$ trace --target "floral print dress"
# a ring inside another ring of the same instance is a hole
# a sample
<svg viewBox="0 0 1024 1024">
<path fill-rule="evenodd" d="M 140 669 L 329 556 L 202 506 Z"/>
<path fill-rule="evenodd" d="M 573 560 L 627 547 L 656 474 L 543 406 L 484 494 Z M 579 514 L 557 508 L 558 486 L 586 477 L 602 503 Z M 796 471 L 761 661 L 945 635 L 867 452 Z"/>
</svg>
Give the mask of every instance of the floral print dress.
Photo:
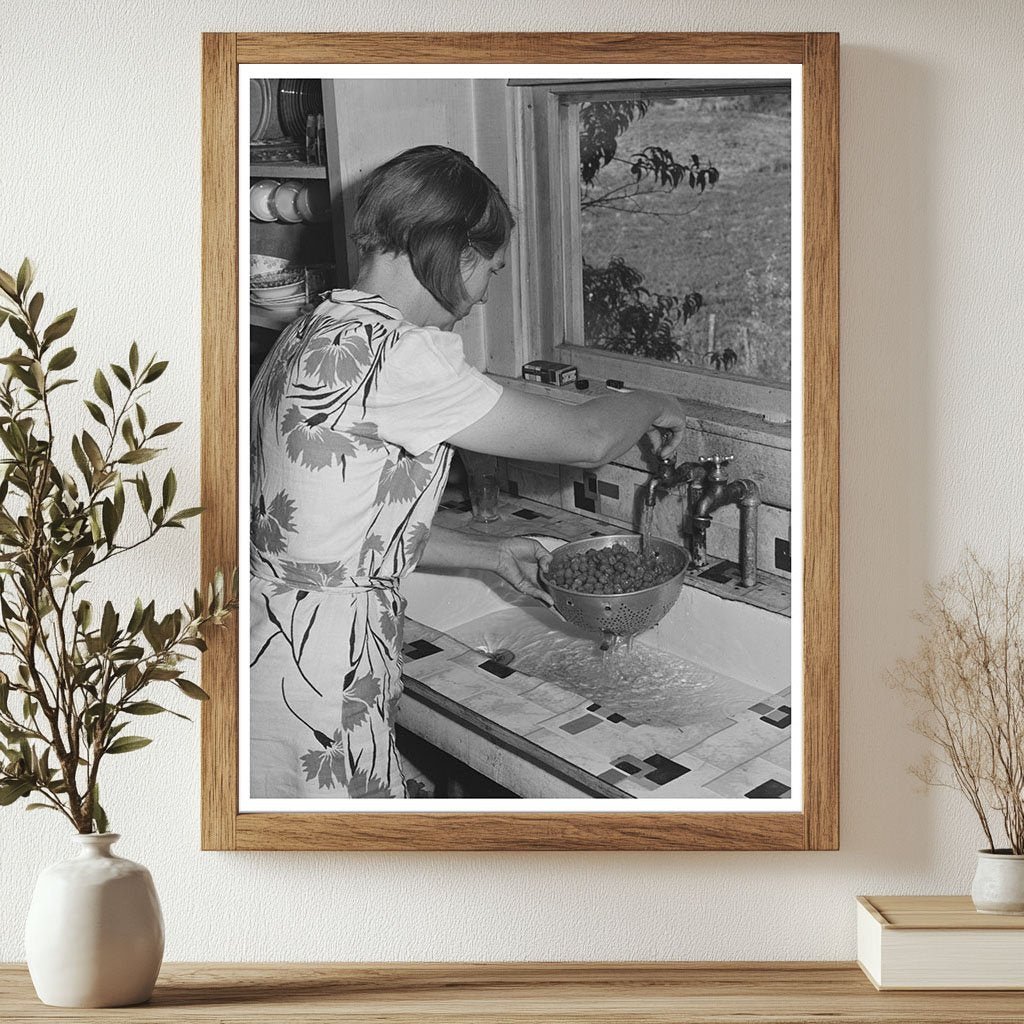
<svg viewBox="0 0 1024 1024">
<path fill-rule="evenodd" d="M 250 796 L 256 798 L 353 797 L 403 797 L 406 793 L 392 729 L 401 686 L 402 612 L 399 579 L 416 568 L 447 477 L 452 450 L 444 439 L 482 417 L 497 401 L 502 389 L 467 364 L 459 335 L 405 322 L 400 312 L 377 296 L 346 290 L 332 292 L 328 300 L 283 331 L 254 380 L 251 393 L 250 678 Z"/>
</svg>

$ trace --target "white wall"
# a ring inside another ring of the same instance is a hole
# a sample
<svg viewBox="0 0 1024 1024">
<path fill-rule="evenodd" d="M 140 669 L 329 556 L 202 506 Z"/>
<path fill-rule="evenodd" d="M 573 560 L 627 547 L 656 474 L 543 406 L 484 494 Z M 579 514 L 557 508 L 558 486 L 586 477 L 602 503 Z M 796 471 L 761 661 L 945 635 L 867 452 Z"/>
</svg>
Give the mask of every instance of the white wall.
<svg viewBox="0 0 1024 1024">
<path fill-rule="evenodd" d="M 1019 353 L 1024 294 L 1018 281 L 1024 210 L 1020 197 L 1024 128 L 1019 60 L 1024 44 L 1018 0 L 814 0 L 620 3 L 603 0 L 438 1 L 434 7 L 389 0 L 369 5 L 320 2 L 142 4 L 123 1 L 8 0 L 1 37 L 0 265 L 10 268 L 25 252 L 33 255 L 56 306 L 81 306 L 75 337 L 86 361 L 116 358 L 132 338 L 173 358 L 173 381 L 157 393 L 150 410 L 187 421 L 172 447 L 183 492 L 197 494 L 200 257 L 199 34 L 202 30 L 839 30 L 842 34 L 842 850 L 815 854 L 213 854 L 198 850 L 198 734 L 185 723 L 157 721 L 158 743 L 111 766 L 106 798 L 126 855 L 149 864 L 164 900 L 170 959 L 384 959 L 850 958 L 855 950 L 853 897 L 860 892 L 966 892 L 979 836 L 965 809 L 951 796 L 919 793 L 904 768 L 918 746 L 884 676 L 914 637 L 909 617 L 924 581 L 950 566 L 968 542 L 992 559 L 1020 546 L 1024 377 Z M 22 957 L 21 924 L 36 871 L 71 847 L 58 818 L 0 810 L 0 960 Z M 112 590 L 123 598 L 142 586 L 169 603 L 190 591 L 196 569 L 196 532 L 176 535 Z"/>
</svg>

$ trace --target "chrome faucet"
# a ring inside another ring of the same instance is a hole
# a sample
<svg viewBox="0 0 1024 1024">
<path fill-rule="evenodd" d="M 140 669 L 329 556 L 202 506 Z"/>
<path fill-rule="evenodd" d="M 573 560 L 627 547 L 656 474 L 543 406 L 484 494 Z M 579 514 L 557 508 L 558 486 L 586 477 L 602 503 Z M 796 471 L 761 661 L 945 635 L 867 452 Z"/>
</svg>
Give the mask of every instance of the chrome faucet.
<svg viewBox="0 0 1024 1024">
<path fill-rule="evenodd" d="M 691 521 L 694 564 L 699 565 L 706 564 L 706 531 L 711 525 L 713 512 L 727 505 L 736 504 L 740 510 L 740 556 L 741 586 L 750 587 L 756 585 L 758 508 L 761 501 L 759 490 L 755 482 L 746 478 L 728 482 L 723 467 L 734 460 L 732 455 L 722 456 L 716 455 L 699 458 L 705 469 L 703 490 L 692 509 Z"/>
<path fill-rule="evenodd" d="M 667 457 L 656 456 L 656 467 L 646 485 L 644 495 L 644 505 L 650 509 L 656 504 L 658 492 L 664 492 L 676 486 L 684 484 L 689 488 L 703 479 L 706 468 L 701 463 L 686 462 L 677 466 L 674 455 Z"/>
<path fill-rule="evenodd" d="M 659 458 L 644 491 L 644 502 L 647 507 L 654 507 L 659 493 L 684 483 L 687 488 L 685 506 L 689 519 L 689 544 L 693 567 L 706 566 L 706 531 L 711 526 L 713 513 L 724 506 L 736 504 L 740 511 L 740 586 L 753 587 L 757 581 L 757 527 L 760 492 L 755 482 L 748 479 L 728 481 L 723 467 L 733 461 L 734 455 L 701 456 L 698 463 L 687 462 L 677 466 L 673 458 Z"/>
</svg>

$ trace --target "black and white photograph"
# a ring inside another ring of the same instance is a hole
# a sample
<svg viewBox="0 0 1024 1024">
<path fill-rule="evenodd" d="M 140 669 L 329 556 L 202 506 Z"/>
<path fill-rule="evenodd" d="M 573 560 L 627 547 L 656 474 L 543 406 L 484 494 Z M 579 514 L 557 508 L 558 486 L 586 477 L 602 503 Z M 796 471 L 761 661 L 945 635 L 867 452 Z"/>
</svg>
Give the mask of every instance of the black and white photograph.
<svg viewBox="0 0 1024 1024">
<path fill-rule="evenodd" d="M 802 806 L 802 143 L 802 85 L 799 65 L 250 66 L 239 67 L 240 410 L 239 524 L 242 591 L 239 670 L 240 811 L 799 811 Z"/>
</svg>

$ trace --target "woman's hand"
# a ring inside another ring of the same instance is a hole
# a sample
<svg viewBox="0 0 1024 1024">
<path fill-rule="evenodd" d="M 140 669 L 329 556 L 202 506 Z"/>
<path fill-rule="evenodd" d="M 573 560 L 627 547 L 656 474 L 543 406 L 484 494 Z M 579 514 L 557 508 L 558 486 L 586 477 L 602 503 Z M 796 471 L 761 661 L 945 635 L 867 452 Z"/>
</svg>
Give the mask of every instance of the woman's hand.
<svg viewBox="0 0 1024 1024">
<path fill-rule="evenodd" d="M 550 607 L 554 605 L 551 597 L 541 588 L 538 575 L 540 570 L 546 570 L 551 561 L 551 554 L 537 541 L 523 537 L 513 537 L 500 539 L 496 545 L 496 564 L 491 568 L 518 591 L 540 601 Z"/>
<path fill-rule="evenodd" d="M 685 418 L 681 404 L 675 398 L 664 396 L 663 406 L 652 422 L 652 427 L 647 433 L 654 454 L 661 458 L 666 458 L 676 450 L 682 441 L 685 424 Z"/>
</svg>

